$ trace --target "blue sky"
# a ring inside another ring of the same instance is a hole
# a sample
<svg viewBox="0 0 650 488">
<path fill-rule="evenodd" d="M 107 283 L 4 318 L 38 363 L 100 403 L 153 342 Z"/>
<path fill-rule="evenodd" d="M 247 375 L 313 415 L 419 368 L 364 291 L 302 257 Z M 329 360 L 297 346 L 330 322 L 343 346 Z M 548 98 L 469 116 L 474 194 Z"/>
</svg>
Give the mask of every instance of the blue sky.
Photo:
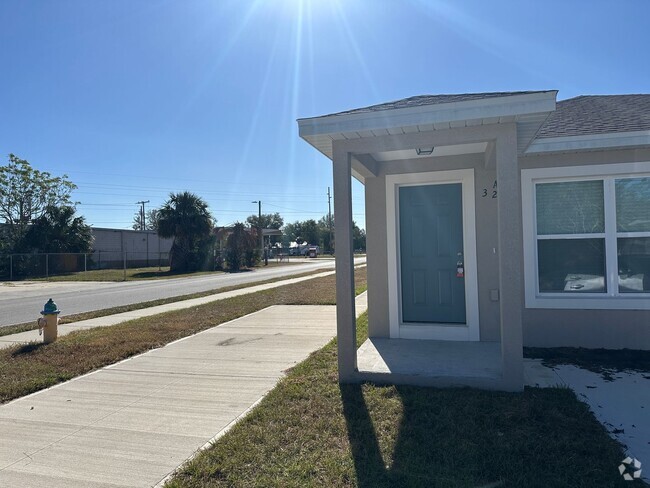
<svg viewBox="0 0 650 488">
<path fill-rule="evenodd" d="M 650 93 L 650 64 L 646 61 L 650 40 L 650 1 L 516 1 L 360 0 L 171 1 L 3 0 L 0 4 L 0 155 L 15 153 L 40 169 L 67 175 L 80 187 L 75 193 L 79 212 L 97 227 L 129 228 L 139 200 L 150 200 L 153 207 L 161 205 L 170 191 L 191 190 L 204 197 L 221 226 L 257 212 L 254 200 L 262 199 L 264 212 L 281 212 L 287 221 L 319 217 L 327 213 L 327 187 L 332 185 L 329 161 L 298 137 L 296 119 L 422 94 L 541 89 L 560 89 L 559 99 L 585 94 Z M 363 188 L 355 183 L 354 218 L 363 226 Z"/>
</svg>

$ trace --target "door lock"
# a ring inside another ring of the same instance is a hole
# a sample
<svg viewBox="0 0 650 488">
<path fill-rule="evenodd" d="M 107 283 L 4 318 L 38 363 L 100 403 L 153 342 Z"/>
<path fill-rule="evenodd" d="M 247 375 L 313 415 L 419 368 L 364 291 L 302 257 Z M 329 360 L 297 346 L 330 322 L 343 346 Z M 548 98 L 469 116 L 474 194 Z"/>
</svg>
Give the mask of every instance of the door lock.
<svg viewBox="0 0 650 488">
<path fill-rule="evenodd" d="M 460 278 L 464 278 L 464 272 L 463 253 L 458 251 L 457 256 L 458 256 L 456 277 Z"/>
</svg>

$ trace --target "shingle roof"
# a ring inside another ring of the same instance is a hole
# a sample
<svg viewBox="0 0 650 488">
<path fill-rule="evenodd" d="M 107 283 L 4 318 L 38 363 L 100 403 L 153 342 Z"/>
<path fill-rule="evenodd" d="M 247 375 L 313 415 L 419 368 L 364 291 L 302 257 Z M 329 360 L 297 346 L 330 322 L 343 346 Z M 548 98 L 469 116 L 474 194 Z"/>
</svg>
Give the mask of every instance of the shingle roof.
<svg viewBox="0 0 650 488">
<path fill-rule="evenodd" d="M 629 95 L 609 95 L 581 96 L 557 102 L 556 110 L 551 113 L 537 134 L 536 139 L 545 138 L 575 136 L 595 134 L 650 130 L 650 94 L 631 94 Z"/>
<path fill-rule="evenodd" d="M 525 91 L 503 92 L 474 93 L 460 94 L 425 95 L 415 96 L 407 98 L 365 107 L 334 113 L 325 116 L 333 116 L 365 113 L 381 111 L 430 105 L 477 100 L 510 96 L 531 94 L 536 93 L 546 93 L 553 90 L 545 90 L 541 91 Z"/>
</svg>

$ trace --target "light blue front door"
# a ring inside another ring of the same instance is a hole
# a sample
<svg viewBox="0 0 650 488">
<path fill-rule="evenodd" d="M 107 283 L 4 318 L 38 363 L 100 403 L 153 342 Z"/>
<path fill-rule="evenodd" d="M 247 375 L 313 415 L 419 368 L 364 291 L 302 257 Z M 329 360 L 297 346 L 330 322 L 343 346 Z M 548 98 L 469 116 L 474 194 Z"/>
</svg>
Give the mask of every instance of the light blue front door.
<svg viewBox="0 0 650 488">
<path fill-rule="evenodd" d="M 433 323 L 466 324 L 466 319 L 463 244 L 462 187 L 460 183 L 399 187 L 399 221 L 402 310 L 402 323 Z"/>
</svg>

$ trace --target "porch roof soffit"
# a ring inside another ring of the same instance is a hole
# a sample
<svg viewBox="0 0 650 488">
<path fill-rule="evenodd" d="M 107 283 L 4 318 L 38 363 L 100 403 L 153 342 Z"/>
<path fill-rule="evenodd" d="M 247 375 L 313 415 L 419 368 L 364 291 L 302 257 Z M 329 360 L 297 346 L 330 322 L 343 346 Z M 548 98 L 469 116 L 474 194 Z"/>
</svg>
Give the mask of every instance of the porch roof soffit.
<svg viewBox="0 0 650 488">
<path fill-rule="evenodd" d="M 391 150 L 384 142 L 395 138 L 385 136 L 417 135 L 442 135 L 442 130 L 472 128 L 497 124 L 517 123 L 518 149 L 520 153 L 525 151 L 548 116 L 555 108 L 557 91 L 545 91 L 435 104 L 414 106 L 374 111 L 344 113 L 298 120 L 300 136 L 327 157 L 332 159 L 332 148 L 334 141 L 339 140 L 359 142 L 367 142 L 369 147 L 376 146 L 369 154 L 381 150 Z M 372 156 L 359 158 L 354 154 L 358 164 L 354 164 L 356 172 L 360 173 L 366 170 L 373 174 L 377 163 Z M 482 142 L 469 137 L 466 142 Z M 393 150 L 404 148 L 389 144 Z"/>
</svg>

